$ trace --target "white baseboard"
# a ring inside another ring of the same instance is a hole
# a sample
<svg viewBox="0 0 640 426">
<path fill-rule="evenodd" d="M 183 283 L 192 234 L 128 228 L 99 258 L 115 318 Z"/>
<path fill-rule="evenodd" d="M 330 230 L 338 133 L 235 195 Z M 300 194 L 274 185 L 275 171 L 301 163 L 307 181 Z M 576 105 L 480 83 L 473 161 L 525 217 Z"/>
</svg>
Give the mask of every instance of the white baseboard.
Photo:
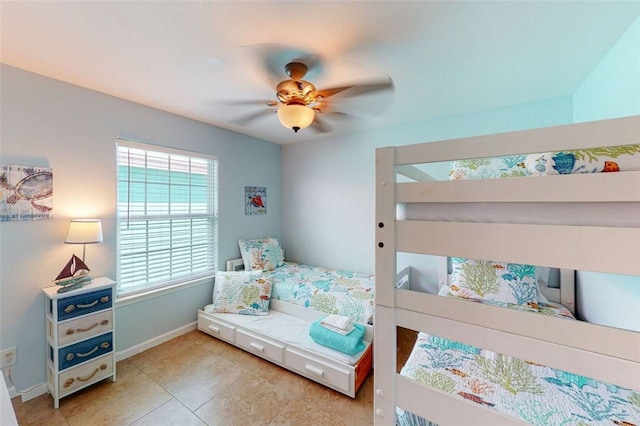
<svg viewBox="0 0 640 426">
<path fill-rule="evenodd" d="M 43 395 L 48 393 L 48 388 L 46 383 L 42 383 L 26 391 L 20 393 L 22 402 L 24 403 L 39 396 Z"/>
<path fill-rule="evenodd" d="M 155 337 L 132 347 L 116 353 L 116 361 L 121 361 L 172 339 L 181 335 L 197 329 L 197 321 Z"/>
<path fill-rule="evenodd" d="M 194 322 L 181 327 L 153 338 L 127 349 L 116 353 L 116 361 L 120 361 L 135 355 L 153 347 L 163 343 L 181 335 L 189 332 L 197 328 L 197 322 Z M 10 397 L 10 399 L 20 395 L 23 403 L 42 395 L 48 393 L 48 388 L 46 383 L 41 383 L 23 392 L 18 392 L 13 385 L 8 389 Z"/>
</svg>

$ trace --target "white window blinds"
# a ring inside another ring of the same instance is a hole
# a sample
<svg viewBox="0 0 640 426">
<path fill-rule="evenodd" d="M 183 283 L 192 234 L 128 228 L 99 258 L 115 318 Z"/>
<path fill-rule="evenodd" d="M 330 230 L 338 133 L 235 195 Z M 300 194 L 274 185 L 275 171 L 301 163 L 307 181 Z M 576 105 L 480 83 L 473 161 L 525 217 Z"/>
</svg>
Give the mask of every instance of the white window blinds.
<svg viewBox="0 0 640 426">
<path fill-rule="evenodd" d="M 127 295 L 171 285 L 214 274 L 217 269 L 217 157 L 159 147 L 118 139 L 118 173 L 118 196 L 117 211 L 118 233 L 118 295 Z"/>
</svg>

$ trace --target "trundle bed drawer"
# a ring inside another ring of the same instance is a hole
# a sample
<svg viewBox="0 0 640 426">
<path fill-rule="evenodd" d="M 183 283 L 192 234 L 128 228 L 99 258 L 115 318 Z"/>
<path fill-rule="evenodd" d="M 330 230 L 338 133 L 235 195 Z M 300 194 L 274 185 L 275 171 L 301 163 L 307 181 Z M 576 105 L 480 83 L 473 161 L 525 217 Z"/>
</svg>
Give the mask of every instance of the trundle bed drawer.
<svg viewBox="0 0 640 426">
<path fill-rule="evenodd" d="M 215 320 L 210 318 L 206 318 L 199 316 L 198 321 L 198 328 L 202 331 L 213 336 L 224 340 L 231 343 L 235 343 L 235 327 Z"/>
<path fill-rule="evenodd" d="M 282 364 L 284 360 L 284 346 L 274 341 L 267 340 L 240 329 L 236 330 L 236 341 L 237 345 L 255 354 L 278 363 Z"/>
<path fill-rule="evenodd" d="M 351 392 L 351 370 L 340 368 L 336 366 L 330 365 L 319 360 L 312 358 L 305 354 L 289 349 L 286 350 L 286 365 L 294 370 L 336 387 L 346 392 Z"/>
</svg>

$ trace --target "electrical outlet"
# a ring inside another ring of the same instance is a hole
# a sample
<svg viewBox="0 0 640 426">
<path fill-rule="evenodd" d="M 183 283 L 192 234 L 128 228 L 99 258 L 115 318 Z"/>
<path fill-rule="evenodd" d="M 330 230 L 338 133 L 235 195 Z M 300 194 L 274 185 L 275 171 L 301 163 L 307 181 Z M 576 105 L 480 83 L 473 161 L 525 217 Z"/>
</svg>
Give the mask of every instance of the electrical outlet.
<svg viewBox="0 0 640 426">
<path fill-rule="evenodd" d="M 16 364 L 17 360 L 17 348 L 13 347 L 8 349 L 0 351 L 0 368 L 5 368 Z"/>
</svg>

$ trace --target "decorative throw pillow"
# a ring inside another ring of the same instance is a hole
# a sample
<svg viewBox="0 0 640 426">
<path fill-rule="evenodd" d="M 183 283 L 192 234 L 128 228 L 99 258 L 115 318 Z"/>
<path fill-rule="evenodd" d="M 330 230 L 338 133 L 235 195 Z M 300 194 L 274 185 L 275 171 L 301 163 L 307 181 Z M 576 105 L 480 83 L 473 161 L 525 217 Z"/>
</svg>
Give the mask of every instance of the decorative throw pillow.
<svg viewBox="0 0 640 426">
<path fill-rule="evenodd" d="M 213 311 L 221 313 L 235 313 L 249 315 L 267 315 L 268 313 L 270 299 L 272 288 L 272 279 L 263 277 L 261 271 L 247 272 L 243 271 L 241 272 L 217 272 L 215 279 L 215 283 L 213 297 Z"/>
<path fill-rule="evenodd" d="M 546 175 L 611 172 L 640 170 L 640 145 L 616 146 L 575 150 L 570 150 L 558 152 L 535 154 L 530 154 L 525 161 L 526 168 L 531 174 L 539 176 Z"/>
<path fill-rule="evenodd" d="M 284 256 L 278 240 L 272 237 L 261 239 L 245 240 L 241 239 L 238 241 L 242 257 L 246 270 L 259 271 L 270 271 L 276 268 L 284 265 Z"/>
<path fill-rule="evenodd" d="M 497 158 L 489 158 L 458 160 L 452 162 L 449 177 L 450 180 L 482 179 L 529 176 L 530 173 L 525 166 L 526 155 L 514 155 Z"/>
<path fill-rule="evenodd" d="M 535 266 L 510 263 L 458 258 L 452 258 L 452 269 L 451 282 L 449 290 L 452 295 L 465 298 L 509 304 L 534 306 L 538 304 Z"/>
</svg>

